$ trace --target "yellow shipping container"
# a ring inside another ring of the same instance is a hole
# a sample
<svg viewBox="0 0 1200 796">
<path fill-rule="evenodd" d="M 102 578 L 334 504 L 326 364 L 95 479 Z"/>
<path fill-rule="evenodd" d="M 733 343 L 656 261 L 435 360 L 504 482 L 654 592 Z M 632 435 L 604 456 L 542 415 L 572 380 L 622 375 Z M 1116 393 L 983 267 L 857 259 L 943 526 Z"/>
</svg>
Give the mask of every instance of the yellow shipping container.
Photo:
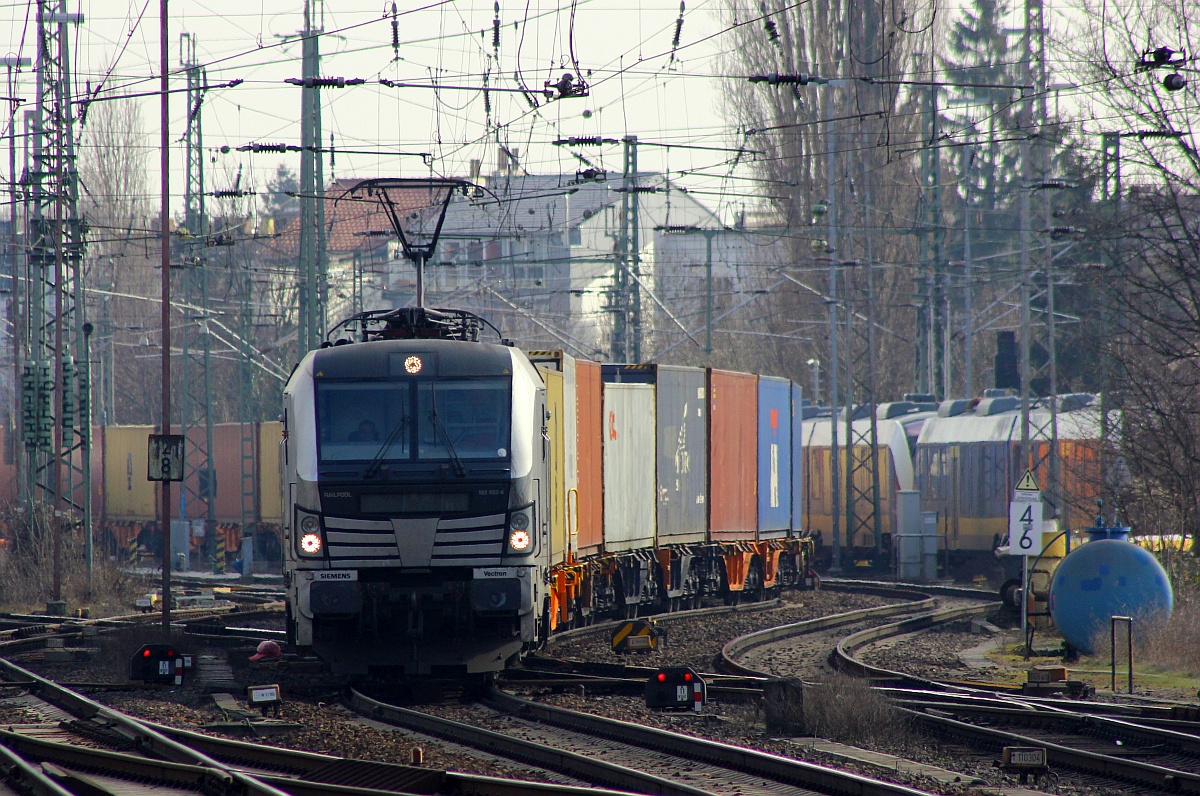
<svg viewBox="0 0 1200 796">
<path fill-rule="evenodd" d="M 156 515 L 156 489 L 154 483 L 147 480 L 147 454 L 148 436 L 156 431 L 153 426 L 109 426 L 104 429 L 103 442 L 103 478 L 105 494 L 105 513 L 108 520 L 140 520 L 153 519 Z"/>
<path fill-rule="evenodd" d="M 267 421 L 259 423 L 258 458 L 258 483 L 260 520 L 265 523 L 281 523 L 282 503 L 280 481 L 280 442 L 282 438 L 283 424 L 279 421 Z"/>
</svg>

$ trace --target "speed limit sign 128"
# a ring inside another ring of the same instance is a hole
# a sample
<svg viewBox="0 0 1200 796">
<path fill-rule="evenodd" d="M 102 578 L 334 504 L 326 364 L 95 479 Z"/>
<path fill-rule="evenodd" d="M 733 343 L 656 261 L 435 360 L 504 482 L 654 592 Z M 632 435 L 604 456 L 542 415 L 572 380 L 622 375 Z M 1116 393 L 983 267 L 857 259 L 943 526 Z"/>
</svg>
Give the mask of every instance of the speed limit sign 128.
<svg viewBox="0 0 1200 796">
<path fill-rule="evenodd" d="M 1041 537 L 1043 517 L 1043 506 L 1039 492 L 1017 492 L 1009 508 L 1009 521 L 1008 546 L 1010 555 L 1035 556 L 1041 553 L 1042 549 Z"/>
</svg>

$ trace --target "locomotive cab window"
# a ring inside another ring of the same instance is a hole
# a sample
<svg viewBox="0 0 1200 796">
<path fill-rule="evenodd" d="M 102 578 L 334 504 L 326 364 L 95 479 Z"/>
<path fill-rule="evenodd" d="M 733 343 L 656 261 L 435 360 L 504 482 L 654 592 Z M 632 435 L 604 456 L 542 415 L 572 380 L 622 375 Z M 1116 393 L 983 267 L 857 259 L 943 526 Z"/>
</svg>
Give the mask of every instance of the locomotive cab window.
<svg viewBox="0 0 1200 796">
<path fill-rule="evenodd" d="M 428 381 L 417 384 L 418 458 L 423 460 L 508 458 L 510 446 L 510 379 L 485 377 Z"/>
<path fill-rule="evenodd" d="M 408 385 L 394 382 L 328 382 L 318 384 L 317 395 L 320 460 L 326 462 L 374 460 L 383 447 L 387 448 L 382 459 L 409 459 L 411 417 Z"/>
</svg>

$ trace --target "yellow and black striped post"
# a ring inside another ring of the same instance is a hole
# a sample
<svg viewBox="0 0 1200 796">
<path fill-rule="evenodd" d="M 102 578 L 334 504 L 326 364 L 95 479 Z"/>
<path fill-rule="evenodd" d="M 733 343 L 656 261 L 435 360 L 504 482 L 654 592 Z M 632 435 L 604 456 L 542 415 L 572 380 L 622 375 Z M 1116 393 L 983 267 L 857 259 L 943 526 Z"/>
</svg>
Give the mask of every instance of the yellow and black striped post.
<svg viewBox="0 0 1200 796">
<path fill-rule="evenodd" d="M 138 534 L 135 529 L 130 538 L 128 545 L 128 561 L 130 565 L 135 567 L 140 563 Z"/>
<path fill-rule="evenodd" d="M 226 564 L 226 547 L 225 536 L 222 529 L 217 528 L 213 530 L 215 534 L 214 559 L 214 564 L 213 568 L 215 573 L 224 573 Z"/>
<path fill-rule="evenodd" d="M 658 628 L 653 622 L 645 620 L 631 620 L 618 626 L 612 635 L 611 640 L 612 649 L 615 653 L 656 651 L 659 647 L 660 641 L 665 641 L 665 630 Z"/>
</svg>

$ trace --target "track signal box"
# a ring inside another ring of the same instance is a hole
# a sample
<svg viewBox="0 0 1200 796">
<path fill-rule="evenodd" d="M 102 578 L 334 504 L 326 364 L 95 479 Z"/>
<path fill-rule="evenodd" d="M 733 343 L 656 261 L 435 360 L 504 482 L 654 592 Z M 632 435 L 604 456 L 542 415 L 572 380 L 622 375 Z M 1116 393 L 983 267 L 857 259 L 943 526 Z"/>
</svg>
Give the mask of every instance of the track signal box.
<svg viewBox="0 0 1200 796">
<path fill-rule="evenodd" d="M 182 678 L 183 656 L 173 646 L 164 644 L 149 644 L 143 646 L 132 658 L 130 664 L 130 679 L 150 683 L 179 684 Z"/>
<path fill-rule="evenodd" d="M 649 677 L 646 685 L 645 694 L 647 707 L 660 710 L 692 710 L 700 713 L 706 700 L 706 683 L 691 667 L 662 667 Z"/>
</svg>

